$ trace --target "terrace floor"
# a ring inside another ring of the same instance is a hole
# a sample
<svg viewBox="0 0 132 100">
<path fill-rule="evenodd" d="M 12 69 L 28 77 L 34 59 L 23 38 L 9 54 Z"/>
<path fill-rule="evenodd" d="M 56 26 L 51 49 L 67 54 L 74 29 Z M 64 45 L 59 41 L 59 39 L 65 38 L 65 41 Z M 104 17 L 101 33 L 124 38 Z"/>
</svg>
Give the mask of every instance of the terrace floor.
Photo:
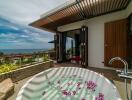
<svg viewBox="0 0 132 100">
<path fill-rule="evenodd" d="M 117 75 L 115 70 L 110 69 L 106 69 L 98 68 L 89 67 L 86 69 L 92 70 L 96 72 L 100 73 L 106 77 L 110 80 L 112 80 L 116 86 L 122 98 L 122 100 L 126 100 L 125 88 L 125 84 L 124 84 L 123 80 L 120 79 Z M 8 99 L 6 100 L 15 100 L 18 92 L 19 92 L 20 88 L 25 84 L 27 80 L 28 80 L 33 76 L 29 77 L 20 81 L 16 82 L 15 85 L 15 92 L 13 96 L 12 96 Z M 63 63 L 59 64 L 55 63 L 54 66 L 55 67 L 68 67 L 66 66 L 75 67 L 81 67 L 81 65 L 68 63 Z M 128 82 L 128 89 L 130 89 L 130 85 Z M 129 90 L 129 94 L 130 96 L 130 92 Z"/>
</svg>

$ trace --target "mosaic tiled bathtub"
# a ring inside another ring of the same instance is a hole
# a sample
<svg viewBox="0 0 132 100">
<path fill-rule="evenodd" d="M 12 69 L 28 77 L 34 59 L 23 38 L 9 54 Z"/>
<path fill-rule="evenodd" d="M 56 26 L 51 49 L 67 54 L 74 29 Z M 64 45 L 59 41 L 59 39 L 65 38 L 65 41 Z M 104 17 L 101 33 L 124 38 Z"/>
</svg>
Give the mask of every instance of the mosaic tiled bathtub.
<svg viewBox="0 0 132 100">
<path fill-rule="evenodd" d="M 55 68 L 49 69 L 36 75 L 25 84 L 21 89 L 18 95 L 16 100 L 122 100 L 120 97 L 118 92 L 115 86 L 107 79 L 101 75 L 89 70 L 81 68 L 69 67 L 58 67 L 60 68 Z"/>
</svg>

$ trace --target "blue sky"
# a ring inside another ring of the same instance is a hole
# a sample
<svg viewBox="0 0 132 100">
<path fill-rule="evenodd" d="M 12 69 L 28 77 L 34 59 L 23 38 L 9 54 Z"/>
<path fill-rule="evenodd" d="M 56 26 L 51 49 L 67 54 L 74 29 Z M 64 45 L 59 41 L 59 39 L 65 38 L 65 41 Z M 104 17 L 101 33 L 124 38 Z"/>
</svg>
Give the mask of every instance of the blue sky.
<svg viewBox="0 0 132 100">
<path fill-rule="evenodd" d="M 43 49 L 53 48 L 53 44 L 49 44 L 48 41 L 53 40 L 53 33 L 50 33 L 46 31 L 41 30 L 28 26 L 28 24 L 40 18 L 40 15 L 50 10 L 67 1 L 68 0 L 0 0 L 0 49 L 38 49 L 45 48 Z"/>
</svg>

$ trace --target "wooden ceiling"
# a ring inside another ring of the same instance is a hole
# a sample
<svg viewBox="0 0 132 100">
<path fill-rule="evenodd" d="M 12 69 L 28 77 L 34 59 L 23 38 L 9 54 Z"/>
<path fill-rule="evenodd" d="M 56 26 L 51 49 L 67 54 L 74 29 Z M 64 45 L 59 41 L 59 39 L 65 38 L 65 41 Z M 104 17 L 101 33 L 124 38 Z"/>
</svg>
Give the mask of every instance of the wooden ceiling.
<svg viewBox="0 0 132 100">
<path fill-rule="evenodd" d="M 109 13 L 114 12 L 125 9 L 128 5 L 131 0 L 75 0 L 77 1 L 73 4 L 64 8 L 65 9 L 60 9 L 57 11 L 51 14 L 50 15 L 40 19 L 30 24 L 31 26 L 39 28 L 53 32 L 56 32 L 57 31 L 57 27 L 67 24 L 86 19 L 92 18 L 94 17 L 103 15 Z"/>
</svg>

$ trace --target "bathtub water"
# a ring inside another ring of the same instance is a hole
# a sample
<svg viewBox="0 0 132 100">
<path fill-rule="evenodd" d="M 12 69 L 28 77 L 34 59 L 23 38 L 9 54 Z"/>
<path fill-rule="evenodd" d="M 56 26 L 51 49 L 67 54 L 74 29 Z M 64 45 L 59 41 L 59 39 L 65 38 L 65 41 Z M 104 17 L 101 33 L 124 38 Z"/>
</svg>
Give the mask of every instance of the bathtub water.
<svg viewBox="0 0 132 100">
<path fill-rule="evenodd" d="M 36 75 L 25 84 L 21 89 L 17 96 L 16 100 L 122 100 L 116 88 L 108 79 L 101 75 L 97 73 L 86 69 L 73 67 L 60 67 L 58 68 L 52 68 L 40 73 Z"/>
</svg>

